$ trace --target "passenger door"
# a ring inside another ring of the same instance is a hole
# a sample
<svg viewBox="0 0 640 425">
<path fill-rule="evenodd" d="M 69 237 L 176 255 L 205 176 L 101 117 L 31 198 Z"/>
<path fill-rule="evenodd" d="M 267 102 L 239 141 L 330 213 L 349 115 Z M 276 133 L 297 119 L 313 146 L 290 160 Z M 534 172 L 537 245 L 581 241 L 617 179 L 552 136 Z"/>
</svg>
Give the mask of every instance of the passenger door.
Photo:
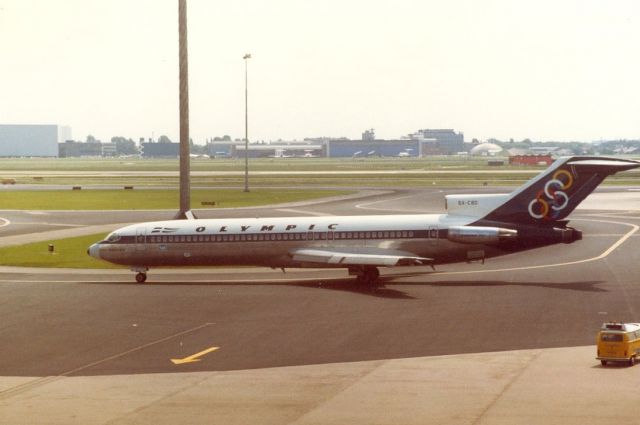
<svg viewBox="0 0 640 425">
<path fill-rule="evenodd" d="M 429 225 L 427 230 L 427 234 L 428 242 L 431 245 L 437 245 L 438 238 L 439 234 L 439 231 L 438 226 L 433 225 Z"/>
<path fill-rule="evenodd" d="M 142 227 L 138 227 L 140 228 L 136 228 L 136 241 L 135 245 L 136 247 L 136 251 L 142 251 L 146 250 L 146 228 Z"/>
</svg>

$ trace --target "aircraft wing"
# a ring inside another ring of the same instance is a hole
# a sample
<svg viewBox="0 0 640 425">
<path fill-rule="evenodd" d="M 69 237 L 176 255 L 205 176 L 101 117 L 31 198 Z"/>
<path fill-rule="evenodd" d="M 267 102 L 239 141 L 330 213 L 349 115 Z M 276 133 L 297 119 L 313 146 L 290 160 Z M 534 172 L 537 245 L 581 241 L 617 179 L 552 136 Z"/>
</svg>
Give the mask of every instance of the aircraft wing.
<svg viewBox="0 0 640 425">
<path fill-rule="evenodd" d="M 388 267 L 410 265 L 427 265 L 432 263 L 434 259 L 415 256 L 410 253 L 400 251 L 388 250 L 388 252 L 360 252 L 356 250 L 352 251 L 345 249 L 334 250 L 328 249 L 322 249 L 306 248 L 292 250 L 290 254 L 293 260 L 303 263 L 319 264 L 384 266 Z"/>
</svg>

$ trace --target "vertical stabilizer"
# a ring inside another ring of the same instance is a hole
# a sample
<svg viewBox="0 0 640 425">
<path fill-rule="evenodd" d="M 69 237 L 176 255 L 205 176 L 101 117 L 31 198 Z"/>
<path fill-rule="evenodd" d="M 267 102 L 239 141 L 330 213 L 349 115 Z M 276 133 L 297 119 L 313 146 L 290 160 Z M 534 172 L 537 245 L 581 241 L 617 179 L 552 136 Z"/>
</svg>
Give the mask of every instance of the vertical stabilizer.
<svg viewBox="0 0 640 425">
<path fill-rule="evenodd" d="M 565 218 L 608 176 L 614 173 L 640 167 L 640 161 L 601 157 L 567 157 L 559 159 L 538 176 L 508 196 L 506 201 L 485 216 L 483 220 L 527 224 L 559 221 Z"/>
</svg>

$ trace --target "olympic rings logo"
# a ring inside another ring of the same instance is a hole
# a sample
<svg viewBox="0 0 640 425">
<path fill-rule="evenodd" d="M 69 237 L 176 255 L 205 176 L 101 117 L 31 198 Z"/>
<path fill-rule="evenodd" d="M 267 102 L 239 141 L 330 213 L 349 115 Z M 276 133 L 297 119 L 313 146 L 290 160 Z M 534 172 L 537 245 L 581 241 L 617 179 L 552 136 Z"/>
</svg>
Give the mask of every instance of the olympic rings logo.
<svg viewBox="0 0 640 425">
<path fill-rule="evenodd" d="M 573 186 L 574 179 L 571 173 L 566 170 L 560 169 L 553 174 L 552 179 L 546 182 L 544 189 L 539 191 L 534 199 L 528 204 L 528 211 L 531 217 L 538 219 L 552 219 L 559 216 L 559 212 L 565 208 L 568 204 L 569 198 L 565 191 Z"/>
</svg>

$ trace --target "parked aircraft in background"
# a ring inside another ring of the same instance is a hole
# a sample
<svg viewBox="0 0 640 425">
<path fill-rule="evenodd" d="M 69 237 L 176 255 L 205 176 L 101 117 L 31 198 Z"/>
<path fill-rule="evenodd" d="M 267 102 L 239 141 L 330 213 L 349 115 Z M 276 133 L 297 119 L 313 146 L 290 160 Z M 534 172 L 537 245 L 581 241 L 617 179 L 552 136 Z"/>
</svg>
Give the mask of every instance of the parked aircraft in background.
<svg viewBox="0 0 640 425">
<path fill-rule="evenodd" d="M 305 158 L 315 158 L 319 156 L 317 155 L 315 155 L 313 150 L 304 150 L 305 153 L 304 153 L 302 157 Z"/>
<path fill-rule="evenodd" d="M 599 157 L 571 157 L 559 159 L 546 170 L 510 194 L 446 195 L 447 214 L 435 214 L 219 219 L 170 220 L 135 224 L 116 230 L 105 239 L 92 245 L 87 252 L 92 256 L 112 263 L 130 266 L 138 282 L 145 282 L 149 268 L 167 266 L 228 266 L 243 265 L 266 266 L 283 269 L 288 267 L 345 268 L 361 282 L 374 283 L 379 277 L 378 267 L 440 264 L 470 261 L 483 261 L 488 258 L 538 247 L 561 243 L 569 244 L 581 239 L 583 233 L 569 226 L 566 218 L 609 174 L 640 167 L 640 161 Z"/>
<path fill-rule="evenodd" d="M 290 158 L 294 156 L 286 154 L 286 150 L 282 149 L 276 149 L 273 155 L 269 155 L 270 158 Z"/>
</svg>

